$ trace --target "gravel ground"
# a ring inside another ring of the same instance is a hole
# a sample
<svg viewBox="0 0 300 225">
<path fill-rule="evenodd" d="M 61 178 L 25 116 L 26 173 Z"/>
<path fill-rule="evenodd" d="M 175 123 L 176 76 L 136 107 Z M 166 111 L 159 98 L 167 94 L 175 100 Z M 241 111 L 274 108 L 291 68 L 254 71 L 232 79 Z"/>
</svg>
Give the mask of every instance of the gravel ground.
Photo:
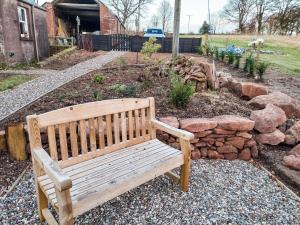
<svg viewBox="0 0 300 225">
<path fill-rule="evenodd" d="M 119 197 L 76 218 L 76 224 L 174 224 L 299 224 L 300 218 L 300 203 L 289 193 L 284 189 L 280 188 L 266 173 L 258 169 L 251 164 L 243 161 L 219 161 L 199 160 L 192 163 L 192 178 L 190 191 L 186 193 L 181 192 L 178 186 L 165 177 L 159 177 Z M 0 201 L 0 223 L 4 225 L 13 224 L 40 224 L 37 214 L 34 193 L 34 182 L 31 170 L 24 177 L 14 191 L 8 195 L 6 199 Z"/>
<path fill-rule="evenodd" d="M 125 52 L 116 52 L 112 51 L 89 60 L 80 63 L 67 69 L 57 72 L 51 75 L 45 75 L 21 85 L 14 89 L 0 94 L 0 121 L 18 110 L 23 107 L 31 103 L 42 96 L 70 81 L 90 72 L 96 70 L 100 68 L 105 64 L 109 62 L 118 57 L 122 56 Z"/>
</svg>

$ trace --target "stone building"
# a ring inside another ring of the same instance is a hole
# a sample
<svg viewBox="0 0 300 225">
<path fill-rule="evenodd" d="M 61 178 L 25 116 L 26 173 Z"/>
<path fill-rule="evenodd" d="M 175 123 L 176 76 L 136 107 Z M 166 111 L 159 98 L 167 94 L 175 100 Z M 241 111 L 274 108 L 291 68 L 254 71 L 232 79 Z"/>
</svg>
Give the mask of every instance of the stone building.
<svg viewBox="0 0 300 225">
<path fill-rule="evenodd" d="M 47 13 L 45 9 L 34 3 L 34 0 L 0 0 L 0 62 L 13 63 L 28 62 L 47 57 L 49 56 L 49 50 L 47 28 L 46 21 Z"/>
<path fill-rule="evenodd" d="M 105 34 L 125 33 L 125 28 L 118 18 L 104 3 L 99 0 L 54 0 L 51 2 L 46 3 L 42 6 L 47 9 L 48 14 L 47 18 L 48 32 L 50 38 L 57 37 L 76 37 L 77 31 L 77 20 L 80 19 L 80 33 L 87 32 L 85 33 Z"/>
</svg>

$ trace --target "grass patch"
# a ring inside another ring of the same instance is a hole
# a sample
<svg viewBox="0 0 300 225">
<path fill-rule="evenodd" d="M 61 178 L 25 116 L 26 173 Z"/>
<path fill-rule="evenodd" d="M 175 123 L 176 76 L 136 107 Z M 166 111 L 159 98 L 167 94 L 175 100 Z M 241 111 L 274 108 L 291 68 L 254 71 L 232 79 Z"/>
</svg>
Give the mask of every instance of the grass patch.
<svg viewBox="0 0 300 225">
<path fill-rule="evenodd" d="M 11 75 L 1 79 L 0 80 L 0 91 L 4 91 L 10 89 L 12 89 L 17 86 L 24 83 L 29 81 L 35 78 L 33 77 L 35 76 L 23 75 Z"/>
</svg>

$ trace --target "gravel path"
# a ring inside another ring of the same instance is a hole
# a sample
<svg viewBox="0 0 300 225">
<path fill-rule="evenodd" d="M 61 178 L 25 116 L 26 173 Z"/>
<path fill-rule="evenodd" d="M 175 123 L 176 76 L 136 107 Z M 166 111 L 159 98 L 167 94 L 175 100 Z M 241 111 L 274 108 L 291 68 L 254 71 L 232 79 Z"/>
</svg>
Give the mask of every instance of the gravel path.
<svg viewBox="0 0 300 225">
<path fill-rule="evenodd" d="M 199 160 L 192 163 L 192 178 L 190 191 L 186 193 L 181 192 L 178 186 L 165 177 L 160 177 L 155 179 L 76 218 L 76 224 L 148 224 L 243 224 L 299 224 L 300 218 L 300 203 L 289 193 L 284 189 L 280 188 L 266 173 L 258 169 L 251 164 L 243 161 L 219 161 Z M 40 224 L 37 214 L 34 193 L 34 180 L 30 170 L 12 193 L 8 195 L 5 199 L 0 201 L 0 224 L 6 225 L 31 224 Z"/>
<path fill-rule="evenodd" d="M 117 52 L 111 51 L 104 55 L 101 55 L 86 61 L 80 63 L 67 69 L 60 71 L 53 72 L 51 75 L 47 74 L 24 84 L 19 86 L 12 90 L 6 91 L 0 94 L 0 121 L 18 110 L 23 107 L 31 103 L 37 99 L 61 86 L 62 85 L 71 81 L 79 77 L 92 71 L 100 68 L 107 63 L 118 57 L 122 56 L 125 52 Z"/>
<path fill-rule="evenodd" d="M 60 71 L 49 69 L 30 69 L 28 70 L 6 70 L 0 71 L 0 75 L 3 74 L 10 74 L 27 75 L 36 75 L 40 76 L 47 75 L 52 75 Z"/>
</svg>

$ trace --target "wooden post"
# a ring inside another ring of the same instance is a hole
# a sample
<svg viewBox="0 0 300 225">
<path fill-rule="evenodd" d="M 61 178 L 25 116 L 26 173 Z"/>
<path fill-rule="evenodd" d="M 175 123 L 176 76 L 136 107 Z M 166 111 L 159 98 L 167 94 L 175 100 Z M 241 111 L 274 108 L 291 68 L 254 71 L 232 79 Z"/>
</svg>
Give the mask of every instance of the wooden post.
<svg viewBox="0 0 300 225">
<path fill-rule="evenodd" d="M 173 33 L 173 39 L 172 52 L 172 56 L 174 60 L 178 55 L 179 53 L 179 41 L 180 23 L 180 18 L 181 4 L 181 0 L 175 0 L 174 20 Z"/>
<path fill-rule="evenodd" d="M 181 138 L 180 140 L 181 150 L 183 153 L 184 160 L 184 164 L 181 167 L 181 173 L 180 182 L 182 191 L 187 192 L 189 188 L 190 167 L 190 161 L 191 151 L 190 142 L 187 140 Z"/>
<path fill-rule="evenodd" d="M 23 123 L 18 123 L 11 125 L 7 126 L 6 131 L 7 146 L 10 154 L 14 160 L 25 160 L 27 159 L 26 148 L 26 143 L 27 145 L 26 138 Z"/>
<path fill-rule="evenodd" d="M 69 189 L 61 192 L 57 190 L 56 189 L 56 194 L 58 202 L 59 214 L 59 221 L 60 225 L 73 225 L 73 216 L 72 203 L 71 198 L 70 191 Z"/>
<path fill-rule="evenodd" d="M 7 149 L 6 138 L 5 131 L 0 131 L 0 152 L 8 150 Z"/>
</svg>

